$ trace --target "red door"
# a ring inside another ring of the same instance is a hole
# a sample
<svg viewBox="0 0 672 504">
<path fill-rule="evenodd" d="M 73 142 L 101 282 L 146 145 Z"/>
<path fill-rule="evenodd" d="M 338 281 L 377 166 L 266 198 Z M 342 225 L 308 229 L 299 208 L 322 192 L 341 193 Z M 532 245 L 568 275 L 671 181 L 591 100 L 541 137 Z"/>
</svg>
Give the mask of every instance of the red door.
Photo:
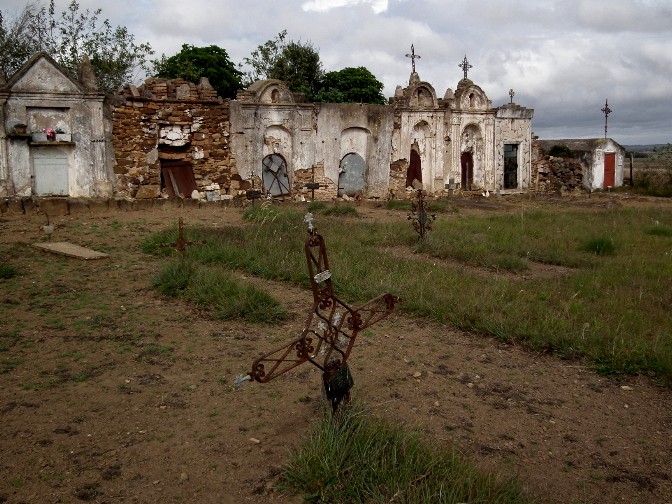
<svg viewBox="0 0 672 504">
<path fill-rule="evenodd" d="M 615 186 L 615 153 L 605 153 L 604 162 L 604 188 L 613 187 Z"/>
</svg>

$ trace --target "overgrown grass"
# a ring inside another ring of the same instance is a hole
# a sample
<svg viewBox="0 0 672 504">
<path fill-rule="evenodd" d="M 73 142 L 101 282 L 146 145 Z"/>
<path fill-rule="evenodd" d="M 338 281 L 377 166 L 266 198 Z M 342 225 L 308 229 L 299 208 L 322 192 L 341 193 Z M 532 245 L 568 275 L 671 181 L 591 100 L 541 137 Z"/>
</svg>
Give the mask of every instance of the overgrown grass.
<svg viewBox="0 0 672 504">
<path fill-rule="evenodd" d="M 180 259 L 173 259 L 158 273 L 154 280 L 154 285 L 162 294 L 186 300 L 224 320 L 238 318 L 255 323 L 273 323 L 286 319 L 288 315 L 286 311 L 277 301 L 264 291 L 252 285 L 245 285 L 235 280 L 229 273 L 206 266 L 197 265 L 191 261 Z"/>
<path fill-rule="evenodd" d="M 284 491 L 301 494 L 306 501 L 320 503 L 359 504 L 396 502 L 408 504 L 486 502 L 490 504 L 527 503 L 532 501 L 523 496 L 516 481 L 477 470 L 474 465 L 452 447 L 438 448 L 429 444 L 420 433 L 365 414 L 362 408 L 352 404 L 335 416 L 326 413 L 305 445 L 292 455 L 290 461 L 284 470 L 280 488 Z"/>
<path fill-rule="evenodd" d="M 11 265 L 7 263 L 0 263 L 0 279 L 8 279 L 13 277 L 17 275 L 18 273 L 16 269 Z"/>
<path fill-rule="evenodd" d="M 672 385 L 672 239 L 664 233 L 651 234 L 650 229 L 672 227 L 672 213 L 669 209 L 549 210 L 520 211 L 515 213 L 464 217 L 458 214 L 439 216 L 425 242 L 418 246 L 416 234 L 404 217 L 393 223 L 370 223 L 338 217 L 316 216 L 317 230 L 325 237 L 336 294 L 355 305 L 386 291 L 402 296 L 401 310 L 409 314 L 509 341 L 514 341 L 567 358 L 589 357 L 603 373 L 649 373 Z M 302 241 L 306 238 L 302 211 L 260 207 L 249 214 L 245 227 L 188 229 L 189 239 L 206 239 L 206 245 L 187 248 L 187 257 L 195 262 L 221 269 L 238 269 L 263 277 L 309 287 Z M 596 231 L 618 246 L 610 256 L 583 249 L 596 235 Z M 529 270 L 536 263 L 565 267 L 563 272 L 535 277 Z M 167 249 L 149 247 L 156 254 Z M 509 275 L 495 275 L 505 269 Z"/>
</svg>

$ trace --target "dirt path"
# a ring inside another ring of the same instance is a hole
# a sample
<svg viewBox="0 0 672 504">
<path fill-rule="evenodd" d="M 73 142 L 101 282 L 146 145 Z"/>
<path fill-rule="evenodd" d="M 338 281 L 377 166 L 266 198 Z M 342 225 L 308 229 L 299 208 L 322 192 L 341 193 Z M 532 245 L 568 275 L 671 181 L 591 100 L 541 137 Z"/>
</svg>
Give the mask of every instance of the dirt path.
<svg viewBox="0 0 672 504">
<path fill-rule="evenodd" d="M 297 503 L 302 499 L 281 495 L 271 490 L 289 450 L 298 446 L 321 410 L 320 372 L 306 365 L 268 384 L 246 384 L 240 391 L 231 387 L 235 376 L 247 370 L 257 353 L 299 333 L 311 301 L 310 292 L 256 279 L 283 302 L 294 316 L 282 326 L 268 327 L 212 320 L 183 303 L 160 298 L 150 286 L 160 261 L 143 253 L 138 246 L 145 236 L 184 217 L 185 225 L 219 226 L 240 221 L 240 208 L 202 208 L 77 214 L 55 218 L 53 240 L 72 242 L 111 254 L 107 260 L 80 261 L 35 250 L 28 245 L 43 239 L 44 216 L 5 214 L 0 217 L 0 256 L 20 271 L 20 277 L 0 281 L 0 430 L 2 454 L 0 461 L 0 503 L 128 502 Z M 350 361 L 355 381 L 354 395 L 378 414 L 423 429 L 436 445 L 454 443 L 485 466 L 516 474 L 540 502 L 619 502 L 657 504 L 672 503 L 672 392 L 638 378 L 618 381 L 598 376 L 580 362 L 559 360 L 446 327 L 394 315 L 360 336 Z M 367 209 L 365 219 L 397 218 L 385 210 Z"/>
</svg>

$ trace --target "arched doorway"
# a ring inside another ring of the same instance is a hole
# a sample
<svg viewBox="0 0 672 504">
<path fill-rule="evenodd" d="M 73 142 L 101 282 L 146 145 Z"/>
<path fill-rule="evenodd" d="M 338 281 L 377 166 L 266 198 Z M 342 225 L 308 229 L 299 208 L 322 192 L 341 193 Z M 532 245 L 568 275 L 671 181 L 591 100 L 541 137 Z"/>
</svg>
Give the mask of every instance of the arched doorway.
<svg viewBox="0 0 672 504">
<path fill-rule="evenodd" d="M 287 166 L 283 157 L 278 154 L 272 154 L 267 156 L 263 159 L 262 178 L 264 191 L 273 196 L 278 196 L 285 195 L 290 193 L 290 186 L 287 171 Z"/>
<path fill-rule="evenodd" d="M 421 161 L 420 156 L 416 150 L 412 149 L 410 152 L 410 161 L 409 166 L 407 172 L 406 183 L 406 187 L 413 187 L 414 180 L 416 180 L 420 183 L 422 183 L 422 176 Z"/>
<path fill-rule="evenodd" d="M 471 151 L 466 151 L 461 154 L 461 185 L 462 189 L 467 191 L 471 190 L 473 183 L 473 170 L 474 166 L 473 159 L 473 155 Z"/>
<path fill-rule="evenodd" d="M 339 166 L 338 193 L 339 197 L 346 195 L 349 197 L 356 197 L 361 196 L 364 190 L 365 174 L 365 161 L 358 153 L 348 153 L 342 159 Z"/>
</svg>

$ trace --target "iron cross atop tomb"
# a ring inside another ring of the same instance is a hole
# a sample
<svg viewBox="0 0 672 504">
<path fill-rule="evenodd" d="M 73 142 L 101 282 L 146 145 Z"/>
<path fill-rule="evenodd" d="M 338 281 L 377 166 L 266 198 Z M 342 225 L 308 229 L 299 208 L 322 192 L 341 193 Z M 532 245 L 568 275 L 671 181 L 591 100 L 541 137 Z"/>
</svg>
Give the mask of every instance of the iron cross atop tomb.
<svg viewBox="0 0 672 504">
<path fill-rule="evenodd" d="M 313 215 L 308 213 L 305 217 L 308 235 L 304 243 L 307 264 L 313 296 L 313 304 L 305 322 L 301 335 L 277 348 L 258 357 L 253 363 L 250 374 L 236 378 L 236 387 L 249 380 L 265 383 L 306 362 L 310 362 L 323 372 L 323 381 L 327 397 L 335 410 L 342 401 L 347 402 L 352 382 L 347 363 L 357 336 L 360 332 L 386 317 L 394 310 L 399 298 L 391 294 L 383 294 L 355 309 L 337 297 L 333 292 L 332 274 L 330 270 L 324 239 L 315 228 Z"/>
<path fill-rule="evenodd" d="M 462 68 L 463 70 L 464 75 L 464 79 L 468 78 L 468 70 L 474 66 L 470 64 L 467 59 L 466 54 L 465 55 L 463 61 L 458 66 Z"/>
</svg>

